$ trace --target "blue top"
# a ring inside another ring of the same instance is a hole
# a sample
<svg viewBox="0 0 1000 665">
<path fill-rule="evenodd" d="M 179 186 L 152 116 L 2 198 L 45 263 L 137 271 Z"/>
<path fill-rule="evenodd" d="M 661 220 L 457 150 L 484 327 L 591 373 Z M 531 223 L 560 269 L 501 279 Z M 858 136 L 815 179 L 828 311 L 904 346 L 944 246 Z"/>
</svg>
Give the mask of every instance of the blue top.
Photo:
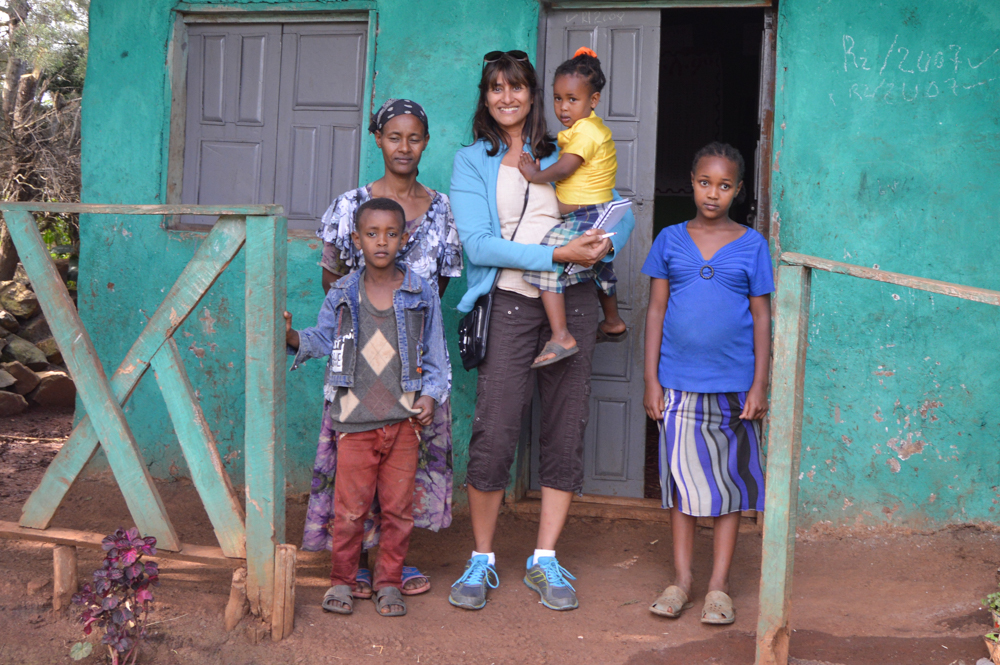
<svg viewBox="0 0 1000 665">
<path fill-rule="evenodd" d="M 456 308 L 463 312 L 471 311 L 477 299 L 489 291 L 494 281 L 497 267 L 550 272 L 556 270 L 552 258 L 555 247 L 523 244 L 503 239 L 496 200 L 496 188 L 501 161 L 507 149 L 504 145 L 492 158 L 487 153 L 489 143 L 481 139 L 461 149 L 455 155 L 450 190 L 451 205 L 461 242 L 468 258 L 467 273 L 467 291 Z M 634 215 L 630 210 L 615 228 L 616 234 L 612 239 L 613 250 L 603 260 L 608 263 L 624 246 L 634 226 Z M 558 158 L 558 151 L 540 161 L 542 170 L 554 164 Z M 620 197 L 615 191 L 612 195 L 617 201 Z"/>
<path fill-rule="evenodd" d="M 658 235 L 642 268 L 642 273 L 654 278 L 668 279 L 670 288 L 669 302 L 664 320 L 658 375 L 661 387 L 692 392 L 711 393 L 748 391 L 752 384 L 754 375 L 753 321 L 748 298 L 774 292 L 773 270 L 766 238 L 749 227 L 742 236 L 722 247 L 707 262 L 688 232 L 686 222 L 665 228 Z"/>
</svg>

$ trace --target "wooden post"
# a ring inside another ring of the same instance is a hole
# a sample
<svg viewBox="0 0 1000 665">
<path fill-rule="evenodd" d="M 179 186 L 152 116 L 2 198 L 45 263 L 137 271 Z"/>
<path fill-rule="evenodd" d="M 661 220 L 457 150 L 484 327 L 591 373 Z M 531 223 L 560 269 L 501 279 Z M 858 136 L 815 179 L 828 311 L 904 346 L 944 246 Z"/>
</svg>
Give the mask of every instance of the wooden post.
<svg viewBox="0 0 1000 665">
<path fill-rule="evenodd" d="M 77 592 L 79 583 L 78 579 L 77 550 L 76 546 L 56 545 L 53 551 L 54 574 L 53 579 L 53 612 L 59 612 L 70 606 L 72 596 Z"/>
<path fill-rule="evenodd" d="M 226 632 L 233 630 L 247 613 L 249 608 L 248 603 L 246 587 L 247 572 L 245 566 L 234 570 L 229 600 L 225 609 L 224 618 Z"/>
<path fill-rule="evenodd" d="M 294 627 L 295 593 L 296 578 L 295 574 L 296 556 L 297 549 L 294 545 L 283 544 L 276 547 L 274 604 L 271 622 L 271 636 L 273 641 L 278 641 L 291 635 Z"/>
<path fill-rule="evenodd" d="M 761 579 L 756 658 L 757 665 L 787 665 L 789 641 L 788 619 L 793 568 L 798 490 L 805 365 L 809 315 L 811 270 L 800 266 L 779 266 L 778 279 L 770 409 Z"/>
<path fill-rule="evenodd" d="M 285 385 L 286 351 L 283 314 L 286 296 L 287 221 L 284 217 L 248 217 L 246 238 L 246 398 L 245 443 L 247 587 L 252 612 L 269 624 L 274 597 L 275 547 L 285 541 Z"/>
</svg>

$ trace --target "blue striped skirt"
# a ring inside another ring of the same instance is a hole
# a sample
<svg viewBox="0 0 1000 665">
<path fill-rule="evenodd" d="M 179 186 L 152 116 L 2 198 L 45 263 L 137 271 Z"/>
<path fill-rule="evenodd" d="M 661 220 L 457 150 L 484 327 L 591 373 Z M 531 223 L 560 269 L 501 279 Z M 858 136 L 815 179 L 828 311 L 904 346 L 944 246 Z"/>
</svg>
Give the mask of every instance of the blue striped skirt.
<svg viewBox="0 0 1000 665">
<path fill-rule="evenodd" d="M 664 419 L 660 426 L 659 451 L 660 480 L 663 508 L 673 507 L 675 495 L 681 512 L 694 516 L 719 516 L 740 510 L 764 510 L 764 477 L 762 468 L 760 444 L 760 421 L 747 421 L 739 418 L 746 398 L 746 392 L 716 393 L 699 393 L 665 389 L 664 396 L 666 406 Z"/>
</svg>

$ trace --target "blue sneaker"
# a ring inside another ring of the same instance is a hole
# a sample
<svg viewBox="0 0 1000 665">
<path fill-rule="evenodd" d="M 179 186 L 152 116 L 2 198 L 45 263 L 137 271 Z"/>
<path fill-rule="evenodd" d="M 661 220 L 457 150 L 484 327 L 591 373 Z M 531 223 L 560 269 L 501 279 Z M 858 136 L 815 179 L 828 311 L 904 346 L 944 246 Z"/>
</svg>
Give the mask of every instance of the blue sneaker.
<svg viewBox="0 0 1000 665">
<path fill-rule="evenodd" d="M 555 557 L 540 557 L 536 563 L 532 565 L 533 556 L 529 556 L 527 563 L 527 569 L 524 581 L 527 586 L 539 593 L 541 603 L 547 608 L 559 611 L 570 610 L 578 608 L 578 601 L 573 587 L 566 578 L 577 579 L 560 565 Z"/>
<path fill-rule="evenodd" d="M 449 597 L 449 603 L 459 608 L 474 610 L 482 609 L 486 604 L 486 593 L 487 587 L 496 589 L 499 584 L 499 578 L 494 565 L 488 563 L 489 558 L 485 555 L 478 555 L 473 557 L 467 562 L 464 574 L 452 585 Z"/>
</svg>

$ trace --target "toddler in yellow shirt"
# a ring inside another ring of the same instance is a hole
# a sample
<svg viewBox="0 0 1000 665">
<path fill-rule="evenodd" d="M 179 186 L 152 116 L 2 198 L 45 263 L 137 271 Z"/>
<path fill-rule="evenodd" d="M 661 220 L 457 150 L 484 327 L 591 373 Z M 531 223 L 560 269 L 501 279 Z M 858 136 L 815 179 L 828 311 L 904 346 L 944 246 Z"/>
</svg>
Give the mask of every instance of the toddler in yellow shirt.
<svg viewBox="0 0 1000 665">
<path fill-rule="evenodd" d="M 575 54 L 556 69 L 553 82 L 554 110 L 565 128 L 556 138 L 561 152 L 558 161 L 542 171 L 528 153 L 521 154 L 519 169 L 529 183 L 555 183 L 562 221 L 547 233 L 541 244 L 560 246 L 591 228 L 612 200 L 617 170 L 616 151 L 611 131 L 594 112 L 606 81 L 595 52 L 583 46 Z M 604 316 L 598 331 L 598 341 L 622 341 L 627 335 L 627 326 L 619 315 L 615 293 L 617 280 L 610 262 L 599 262 L 591 268 L 577 273 L 525 271 L 524 280 L 540 289 L 541 297 L 553 334 L 531 367 L 535 368 L 558 362 L 578 352 L 577 342 L 567 329 L 563 291 L 568 286 L 594 279 L 599 287 L 599 296 Z"/>
</svg>

